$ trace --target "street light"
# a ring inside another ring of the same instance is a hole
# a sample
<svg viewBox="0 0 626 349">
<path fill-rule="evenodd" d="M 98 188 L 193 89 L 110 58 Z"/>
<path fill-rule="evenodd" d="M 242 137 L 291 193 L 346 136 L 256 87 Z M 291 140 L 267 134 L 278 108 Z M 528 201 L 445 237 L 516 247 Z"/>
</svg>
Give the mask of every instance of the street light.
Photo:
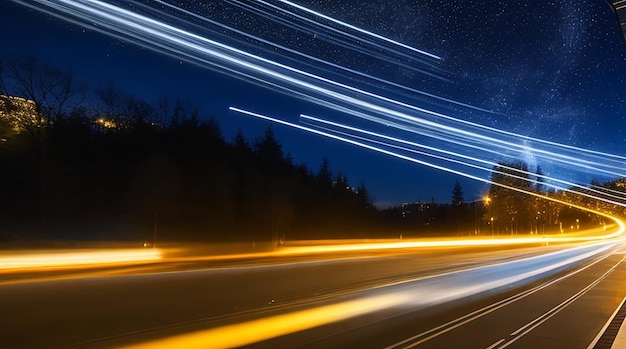
<svg viewBox="0 0 626 349">
<path fill-rule="evenodd" d="M 486 206 L 487 205 L 491 202 L 491 198 L 487 196 L 486 196 L 481 199 L 475 200 L 473 201 L 475 214 L 474 216 L 475 230 L 475 234 L 476 236 L 478 232 L 477 227 L 477 207 L 476 203 L 479 202 L 484 202 Z"/>
<path fill-rule="evenodd" d="M 154 224 L 153 239 L 153 243 L 152 247 L 155 248 L 156 248 L 157 234 L 157 222 L 158 224 L 157 217 L 157 213 L 155 209 L 154 214 Z"/>
</svg>

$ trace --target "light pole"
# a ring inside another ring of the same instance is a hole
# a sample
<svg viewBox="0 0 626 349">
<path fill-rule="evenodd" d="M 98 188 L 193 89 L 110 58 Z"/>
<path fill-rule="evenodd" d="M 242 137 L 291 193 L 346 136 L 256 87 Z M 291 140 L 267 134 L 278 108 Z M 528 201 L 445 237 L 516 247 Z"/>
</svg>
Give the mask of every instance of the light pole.
<svg viewBox="0 0 626 349">
<path fill-rule="evenodd" d="M 153 243 L 152 247 L 155 248 L 156 248 L 157 234 L 157 213 L 155 209 L 154 214 L 154 224 L 153 239 Z"/>
<path fill-rule="evenodd" d="M 474 232 L 476 236 L 478 234 L 477 225 L 477 202 L 484 202 L 486 206 L 487 205 L 491 202 L 491 198 L 487 196 L 480 199 L 475 200 L 473 201 L 474 207 L 474 222 L 475 228 Z"/>
</svg>

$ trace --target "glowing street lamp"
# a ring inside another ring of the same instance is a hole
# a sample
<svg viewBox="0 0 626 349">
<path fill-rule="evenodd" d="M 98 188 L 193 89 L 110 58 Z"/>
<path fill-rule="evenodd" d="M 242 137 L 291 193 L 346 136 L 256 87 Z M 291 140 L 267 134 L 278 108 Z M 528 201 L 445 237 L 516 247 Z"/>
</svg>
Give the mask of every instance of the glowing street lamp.
<svg viewBox="0 0 626 349">
<path fill-rule="evenodd" d="M 484 202 L 484 205 L 488 205 L 491 201 L 491 198 L 487 196 L 486 196 L 481 199 L 475 200 L 473 201 L 475 214 L 474 217 L 475 230 L 474 231 L 476 236 L 478 232 L 477 227 L 477 207 L 476 203 L 479 202 Z"/>
</svg>

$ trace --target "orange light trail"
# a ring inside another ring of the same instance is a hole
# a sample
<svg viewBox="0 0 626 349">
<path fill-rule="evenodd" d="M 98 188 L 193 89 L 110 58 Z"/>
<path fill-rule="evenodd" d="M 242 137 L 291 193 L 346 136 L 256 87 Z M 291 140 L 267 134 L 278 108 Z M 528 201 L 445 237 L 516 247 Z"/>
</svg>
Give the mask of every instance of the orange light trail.
<svg viewBox="0 0 626 349">
<path fill-rule="evenodd" d="M 408 295 L 400 296 L 393 294 L 357 299 L 310 309 L 303 310 L 220 327 L 183 334 L 166 338 L 123 347 L 129 349 L 176 348 L 184 349 L 189 348 L 233 348 L 251 344 L 261 341 L 309 329 L 332 322 L 338 321 L 400 305 L 408 300 Z"/>
<path fill-rule="evenodd" d="M 614 221 L 615 231 L 605 234 L 598 234 L 583 236 L 577 234 L 558 234 L 504 238 L 425 240 L 394 242 L 322 245 L 287 247 L 275 252 L 279 255 L 287 255 L 313 253 L 391 249 L 508 245 L 536 243 L 591 242 L 593 244 L 514 261 L 501 263 L 402 282 L 398 284 L 386 285 L 372 289 L 375 294 L 333 304 L 207 329 L 152 340 L 125 347 L 131 349 L 143 349 L 167 347 L 186 348 L 227 348 L 238 347 L 310 329 L 362 315 L 400 306 L 428 306 L 465 297 L 509 284 L 532 279 L 566 266 L 575 264 L 609 250 L 612 245 L 611 240 L 624 243 L 624 239 L 617 239 L 624 234 L 626 227 L 623 221 L 602 212 L 533 193 L 527 193 L 596 214 Z M 604 232 L 604 228 L 595 228 L 586 233 Z M 537 260 L 545 260 L 541 268 L 536 268 Z M 392 288 L 386 291 L 390 287 L 399 286 L 398 292 Z"/>
<path fill-rule="evenodd" d="M 0 257 L 0 272 L 10 270 L 24 270 L 31 271 L 34 269 L 42 270 L 82 266 L 98 266 L 120 264 L 148 262 L 161 260 L 161 251 L 158 249 L 128 249 L 126 250 L 109 250 L 52 252 L 48 253 L 30 253 L 17 255 L 5 256 Z"/>
<path fill-rule="evenodd" d="M 343 244 L 310 246 L 287 247 L 279 251 L 279 253 L 286 254 L 297 254 L 329 252 L 354 251 L 394 249 L 426 248 L 449 247 L 493 246 L 497 245 L 501 246 L 540 243 L 553 243 L 586 242 L 599 241 L 620 238 L 626 231 L 626 225 L 622 220 L 599 211 L 573 204 L 568 203 L 563 201 L 529 192 L 524 193 L 536 196 L 598 215 L 611 220 L 615 222 L 615 232 L 605 233 L 604 228 L 598 228 L 587 231 L 585 235 L 577 233 L 575 234 L 561 234 L 529 235 L 510 237 L 488 238 L 460 239 L 456 238 L 446 239 L 434 239 L 428 240 L 424 239 L 408 241 L 377 243 Z M 605 234 L 591 234 L 597 231 Z"/>
<path fill-rule="evenodd" d="M 613 245 L 609 242 L 598 243 L 513 261 L 506 262 L 419 278 L 380 286 L 367 290 L 358 298 L 283 314 L 179 334 L 163 338 L 150 340 L 122 347 L 126 349 L 146 349 L 170 347 L 187 349 L 194 348 L 228 348 L 239 347 L 302 331 L 367 314 L 399 307 L 426 307 L 458 299 L 503 286 L 534 278 L 564 267 L 575 264 L 609 250 Z M 362 244 L 363 249 L 368 245 L 380 247 L 380 244 Z M 617 230 L 623 232 L 623 225 Z M 495 241 L 499 239 L 489 239 Z"/>
</svg>

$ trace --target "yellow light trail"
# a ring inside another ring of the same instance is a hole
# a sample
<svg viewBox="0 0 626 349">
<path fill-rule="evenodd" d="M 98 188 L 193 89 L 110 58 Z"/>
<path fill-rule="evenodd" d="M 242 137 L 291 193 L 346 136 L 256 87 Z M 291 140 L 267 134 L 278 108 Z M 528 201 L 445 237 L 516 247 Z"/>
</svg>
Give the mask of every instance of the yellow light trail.
<svg viewBox="0 0 626 349">
<path fill-rule="evenodd" d="M 193 348 L 234 348 L 285 335 L 309 329 L 333 322 L 381 310 L 400 305 L 408 300 L 408 295 L 401 297 L 396 294 L 357 299 L 310 309 L 303 310 L 220 327 L 183 334 L 166 338 L 123 347 L 129 349 L 176 348 L 182 349 Z"/>
<path fill-rule="evenodd" d="M 18 254 L 0 257 L 0 272 L 20 270 L 20 271 L 47 270 L 51 269 L 84 266 L 100 266 L 157 261 L 161 260 L 161 250 L 157 249 L 129 249 L 127 250 L 107 250 L 85 251 L 59 251 L 47 253 L 34 253 Z"/>
<path fill-rule="evenodd" d="M 160 16 L 149 16 L 102 1 L 41 0 L 29 1 L 13 0 L 22 4 L 98 30 L 113 36 L 125 38 L 141 45 L 206 67 L 215 69 L 329 107 L 338 111 L 387 126 L 392 123 L 433 139 L 448 140 L 448 144 L 463 142 L 504 151 L 526 152 L 530 146 L 519 141 L 531 141 L 537 148 L 533 152 L 571 168 L 585 167 L 599 173 L 624 176 L 624 156 L 598 152 L 521 135 L 468 121 L 382 95 L 308 71 L 303 70 L 253 53 L 213 39 L 215 32 L 195 33 L 185 30 L 187 21 L 179 19 L 170 23 L 161 22 Z M 284 255 L 317 252 L 332 252 L 403 248 L 504 245 L 552 242 L 570 242 L 597 241 L 620 237 L 624 232 L 624 223 L 617 218 L 560 200 L 496 183 L 493 184 L 591 212 L 616 222 L 615 232 L 590 236 L 566 235 L 555 235 L 489 239 L 445 240 L 322 246 L 286 248 L 267 255 Z M 251 337 L 246 343 L 317 326 L 378 309 L 376 305 L 367 306 L 368 303 L 380 303 L 387 307 L 394 305 L 394 300 L 384 297 L 373 301 L 369 299 L 337 304 L 290 314 L 277 316 L 222 328 L 227 337 Z M 448 166 L 443 166 L 335 135 L 314 130 L 316 133 L 399 158 L 478 180 L 486 183 L 490 181 Z M 41 267 L 78 265 L 92 263 L 118 263 L 103 259 L 94 262 L 93 255 L 85 259 L 66 256 L 39 260 Z M 380 40 L 386 39 L 336 21 L 334 23 Z M 38 268 L 21 259 L 13 269 L 26 268 Z M 483 151 L 481 161 L 493 161 L 491 152 Z M 303 8 L 298 9 L 326 20 L 325 15 Z M 214 329 L 201 332 L 218 338 Z M 294 8 L 295 3 L 279 0 Z M 181 343 L 171 343 L 173 347 L 183 347 Z M 253 327 L 259 327 L 264 333 L 260 334 Z M 221 346 L 211 338 L 209 343 Z M 222 344 L 226 346 L 245 345 L 241 344 Z M 195 342 L 202 347 L 211 345 Z M 131 10 L 135 1 L 129 1 Z"/>
<path fill-rule="evenodd" d="M 239 347 L 306 330 L 363 315 L 397 307 L 425 306 L 443 303 L 535 277 L 595 256 L 610 249 L 611 244 L 606 242 L 532 257 L 517 261 L 512 261 L 431 276 L 385 285 L 371 289 L 368 294 L 354 299 L 278 315 L 179 334 L 121 347 L 127 349 L 179 348 L 183 349 L 200 348 L 230 348 Z M 483 243 L 496 244 L 507 240 L 513 243 L 525 243 L 539 241 L 534 239 L 518 238 L 520 239 L 497 239 L 452 241 L 415 242 L 401 243 L 331 245 L 313 249 L 301 248 L 302 252 L 321 252 L 343 250 L 389 248 L 436 246 L 458 246 L 457 242 L 466 242 L 468 247 Z M 618 229 L 613 233 L 596 237 L 598 239 L 620 236 L 624 231 L 624 223 L 617 219 Z M 539 262 L 541 268 L 534 265 L 541 260 L 546 260 L 546 264 Z M 498 272 L 500 268 L 506 270 L 503 276 Z"/>
</svg>

